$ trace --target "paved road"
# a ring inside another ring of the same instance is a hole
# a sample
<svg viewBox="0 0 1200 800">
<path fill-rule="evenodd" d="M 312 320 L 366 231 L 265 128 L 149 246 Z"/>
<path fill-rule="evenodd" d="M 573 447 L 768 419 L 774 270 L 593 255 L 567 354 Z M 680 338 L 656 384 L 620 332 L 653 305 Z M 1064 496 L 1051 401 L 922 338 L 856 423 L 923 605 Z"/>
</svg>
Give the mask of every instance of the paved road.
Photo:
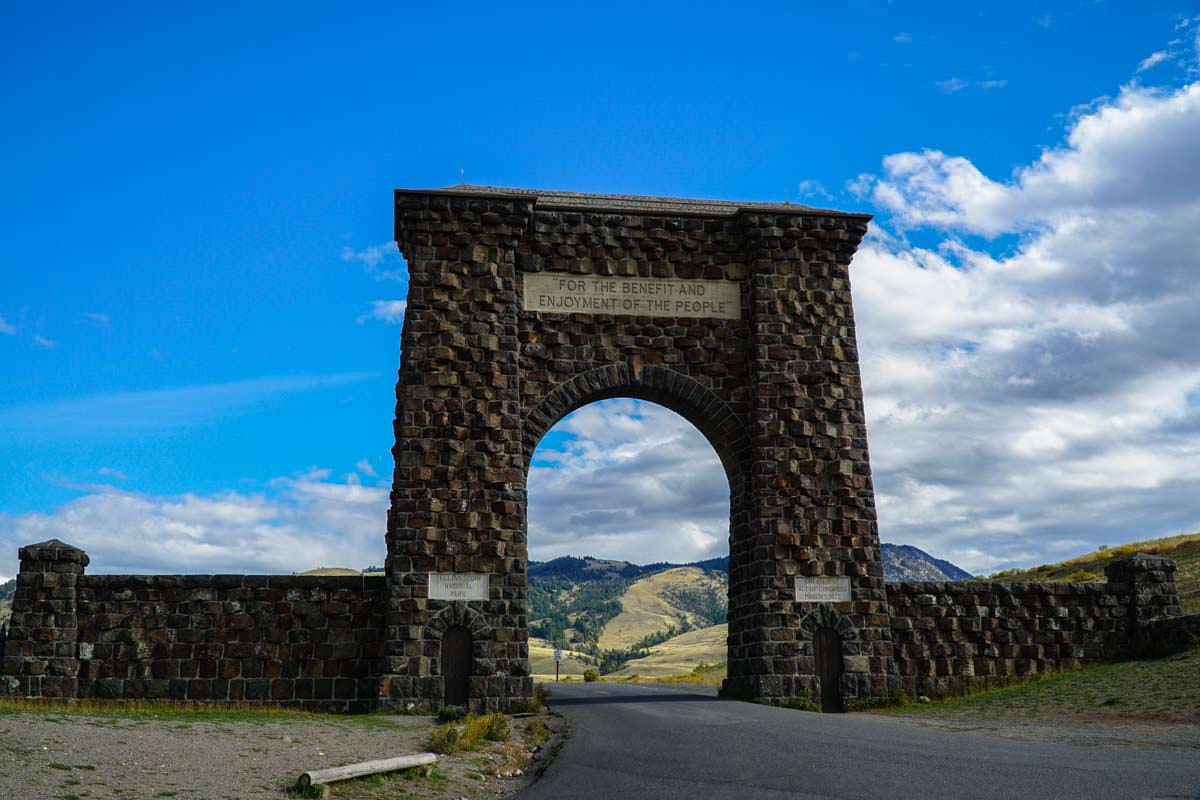
<svg viewBox="0 0 1200 800">
<path fill-rule="evenodd" d="M 1001 739 L 978 734 L 935 731 L 873 714 L 822 715 L 717 699 L 705 690 L 691 687 L 588 684 L 557 684 L 549 705 L 569 719 L 572 735 L 540 781 L 519 796 L 519 800 L 587 800 L 603 798 L 641 798 L 703 800 L 766 798 L 872 798 L 937 800 L 1067 798 L 1167 798 L 1200 800 L 1200 753 L 1195 750 L 1099 746 L 1085 747 Z"/>
</svg>

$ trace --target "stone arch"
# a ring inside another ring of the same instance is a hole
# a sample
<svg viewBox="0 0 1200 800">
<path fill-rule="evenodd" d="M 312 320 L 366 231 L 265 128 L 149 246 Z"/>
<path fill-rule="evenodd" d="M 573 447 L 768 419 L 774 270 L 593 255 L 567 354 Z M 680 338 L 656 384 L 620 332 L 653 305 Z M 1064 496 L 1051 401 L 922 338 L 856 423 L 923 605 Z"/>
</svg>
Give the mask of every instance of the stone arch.
<svg viewBox="0 0 1200 800">
<path fill-rule="evenodd" d="M 801 641 L 811 641 L 820 627 L 827 627 L 836 630 L 842 638 L 843 646 L 843 652 L 847 652 L 846 645 L 858 642 L 859 636 L 857 628 L 848 617 L 840 613 L 830 604 L 817 604 L 801 621 L 798 636 Z"/>
<path fill-rule="evenodd" d="M 453 626 L 466 627 L 473 637 L 473 656 L 476 660 L 487 658 L 489 643 L 492 637 L 492 629 L 484 615 L 462 602 L 450 602 L 431 617 L 424 627 L 423 636 L 427 641 L 440 642 L 446 630 Z M 440 663 L 435 666 L 433 674 L 441 674 Z"/>
<path fill-rule="evenodd" d="M 869 663 L 848 698 L 881 694 L 890 628 L 870 473 L 848 269 L 869 217 L 791 205 L 566 193 L 469 186 L 396 192 L 396 239 L 410 272 L 397 387 L 393 479 L 387 531 L 388 612 L 384 646 L 388 673 L 380 683 L 390 705 L 440 697 L 434 667 L 441 640 L 424 637 L 426 621 L 454 596 L 430 597 L 427 578 L 435 573 L 488 575 L 490 593 L 469 603 L 489 624 L 488 653 L 472 678 L 472 701 L 503 709 L 533 697 L 528 643 L 527 478 L 534 448 L 554 423 L 588 402 L 622 396 L 658 403 L 688 419 L 717 451 L 730 487 L 730 602 L 725 694 L 782 702 L 800 697 L 812 677 L 796 628 L 806 605 L 798 605 L 793 575 L 810 573 L 850 578 L 850 596 L 836 605 L 863 634 L 847 642 L 847 670 Z"/>
<path fill-rule="evenodd" d="M 732 495 L 736 497 L 743 488 L 751 446 L 750 438 L 738 417 L 723 400 L 705 386 L 689 376 L 666 367 L 648 364 L 637 369 L 628 364 L 618 363 L 584 371 L 561 383 L 545 395 L 523 420 L 522 433 L 524 465 L 527 471 L 537 445 L 550 428 L 569 413 L 595 401 L 619 397 L 630 397 L 656 403 L 678 413 L 694 425 L 712 445 L 724 467 Z"/>
</svg>

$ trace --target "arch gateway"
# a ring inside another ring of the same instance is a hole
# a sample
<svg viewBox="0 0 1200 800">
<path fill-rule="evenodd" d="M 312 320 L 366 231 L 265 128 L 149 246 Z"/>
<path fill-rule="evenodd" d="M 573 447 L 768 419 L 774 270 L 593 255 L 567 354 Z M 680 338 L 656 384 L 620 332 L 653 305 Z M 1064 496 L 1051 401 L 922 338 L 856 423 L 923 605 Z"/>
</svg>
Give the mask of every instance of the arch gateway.
<svg viewBox="0 0 1200 800">
<path fill-rule="evenodd" d="M 379 699 L 386 704 L 443 704 L 459 664 L 441 664 L 447 624 L 468 625 L 475 635 L 467 689 L 474 708 L 504 708 L 532 697 L 527 638 L 526 478 L 532 454 L 543 434 L 568 412 L 598 399 L 622 396 L 654 401 L 686 417 L 706 436 L 720 457 L 730 483 L 730 579 L 727 695 L 785 703 L 821 698 L 814 642 L 816 629 L 837 631 L 841 646 L 840 693 L 844 702 L 884 695 L 895 672 L 870 470 L 848 268 L 871 217 L 794 205 L 568 193 L 460 185 L 444 189 L 395 191 L 395 237 L 411 272 L 395 416 L 395 471 L 388 522 L 386 657 Z"/>
</svg>

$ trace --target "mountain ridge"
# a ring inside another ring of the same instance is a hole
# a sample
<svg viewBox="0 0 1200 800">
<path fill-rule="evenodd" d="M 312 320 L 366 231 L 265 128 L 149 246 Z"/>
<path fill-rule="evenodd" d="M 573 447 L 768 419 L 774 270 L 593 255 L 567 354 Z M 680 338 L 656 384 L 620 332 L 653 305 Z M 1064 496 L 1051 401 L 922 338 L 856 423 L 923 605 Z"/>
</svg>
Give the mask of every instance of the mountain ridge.
<svg viewBox="0 0 1200 800">
<path fill-rule="evenodd" d="M 614 559 L 599 559 L 592 556 L 562 556 L 544 562 L 528 561 L 528 575 L 530 579 L 552 576 L 585 581 L 616 579 L 632 580 L 675 568 L 692 567 L 708 572 L 728 572 L 729 556 L 723 556 L 692 562 L 655 562 L 645 565 Z M 972 579 L 974 575 L 946 560 L 937 558 L 914 546 L 883 543 L 881 547 L 886 581 L 939 581 Z"/>
</svg>

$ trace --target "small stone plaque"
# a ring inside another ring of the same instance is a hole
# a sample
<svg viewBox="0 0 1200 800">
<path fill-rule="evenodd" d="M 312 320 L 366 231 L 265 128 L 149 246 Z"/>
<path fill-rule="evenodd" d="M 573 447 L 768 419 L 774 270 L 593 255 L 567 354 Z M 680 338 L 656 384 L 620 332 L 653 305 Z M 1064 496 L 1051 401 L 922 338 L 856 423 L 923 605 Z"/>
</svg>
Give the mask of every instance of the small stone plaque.
<svg viewBox="0 0 1200 800">
<path fill-rule="evenodd" d="M 731 281 L 690 279 L 637 278 L 537 273 L 525 273 L 524 277 L 523 310 L 556 313 L 618 314 L 662 317 L 738 319 L 742 316 L 740 283 Z"/>
<path fill-rule="evenodd" d="M 428 598 L 438 600 L 466 601 L 489 600 L 489 578 L 488 574 L 470 573 L 430 573 L 428 577 Z"/>
<path fill-rule="evenodd" d="M 809 602 L 828 603 L 847 602 L 851 601 L 851 583 L 849 577 L 813 577 L 795 576 L 795 596 L 797 602 Z"/>
</svg>

